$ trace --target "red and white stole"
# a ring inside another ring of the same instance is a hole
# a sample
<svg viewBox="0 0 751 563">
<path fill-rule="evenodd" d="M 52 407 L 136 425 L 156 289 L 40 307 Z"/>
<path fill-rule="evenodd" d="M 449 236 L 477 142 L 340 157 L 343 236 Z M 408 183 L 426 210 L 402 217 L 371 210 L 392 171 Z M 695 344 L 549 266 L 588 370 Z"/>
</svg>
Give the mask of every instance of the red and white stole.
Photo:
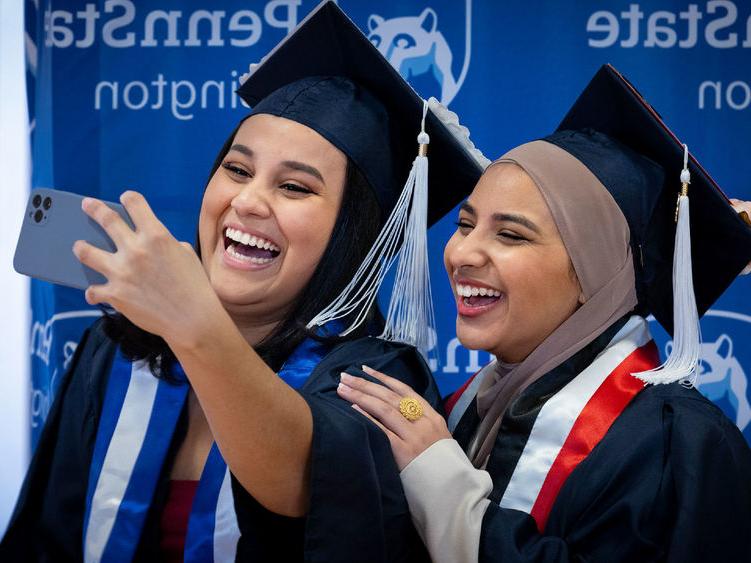
<svg viewBox="0 0 751 563">
<path fill-rule="evenodd" d="M 633 315 L 595 360 L 571 381 L 546 401 L 537 415 L 523 450 L 500 501 L 500 506 L 524 511 L 534 518 L 540 531 L 544 530 L 548 517 L 560 490 L 568 477 L 589 454 L 605 435 L 615 420 L 644 387 L 644 383 L 630 374 L 659 366 L 659 354 L 649 332 L 646 320 Z M 465 389 L 464 395 L 477 392 L 476 380 L 481 378 L 484 368 Z M 461 395 L 455 403 L 469 403 Z"/>
</svg>

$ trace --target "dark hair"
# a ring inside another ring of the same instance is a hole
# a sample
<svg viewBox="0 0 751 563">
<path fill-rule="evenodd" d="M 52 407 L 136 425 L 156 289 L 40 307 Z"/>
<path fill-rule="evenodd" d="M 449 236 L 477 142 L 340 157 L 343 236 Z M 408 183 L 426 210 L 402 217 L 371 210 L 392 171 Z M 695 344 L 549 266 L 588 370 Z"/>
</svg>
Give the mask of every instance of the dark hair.
<svg viewBox="0 0 751 563">
<path fill-rule="evenodd" d="M 372 307 L 365 322 L 355 331 L 346 337 L 321 337 L 304 326 L 338 295 L 349 282 L 378 235 L 381 223 L 381 211 L 373 190 L 358 169 L 348 157 L 342 203 L 329 242 L 308 284 L 300 293 L 286 318 L 254 349 L 273 370 L 278 371 L 294 349 L 307 337 L 333 342 L 357 338 L 383 327 L 383 319 L 375 302 Z M 162 338 L 139 328 L 120 313 L 106 315 L 104 329 L 109 337 L 119 344 L 124 356 L 131 360 L 147 360 L 152 371 L 158 377 L 172 379 L 171 368 L 175 361 L 175 356 Z M 243 119 L 224 143 L 211 169 L 209 181 L 220 166 L 232 143 Z M 194 249 L 200 255 L 200 246 L 197 234 Z"/>
</svg>

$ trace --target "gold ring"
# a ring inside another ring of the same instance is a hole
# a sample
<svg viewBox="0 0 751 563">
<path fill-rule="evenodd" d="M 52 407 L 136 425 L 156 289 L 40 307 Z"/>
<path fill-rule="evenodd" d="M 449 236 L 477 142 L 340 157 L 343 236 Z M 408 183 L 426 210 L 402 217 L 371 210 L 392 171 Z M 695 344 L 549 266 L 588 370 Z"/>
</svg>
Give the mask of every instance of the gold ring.
<svg viewBox="0 0 751 563">
<path fill-rule="evenodd" d="M 415 398 L 405 397 L 400 400 L 399 407 L 400 412 L 408 421 L 417 421 L 423 414 L 423 410 L 419 402 Z"/>
</svg>

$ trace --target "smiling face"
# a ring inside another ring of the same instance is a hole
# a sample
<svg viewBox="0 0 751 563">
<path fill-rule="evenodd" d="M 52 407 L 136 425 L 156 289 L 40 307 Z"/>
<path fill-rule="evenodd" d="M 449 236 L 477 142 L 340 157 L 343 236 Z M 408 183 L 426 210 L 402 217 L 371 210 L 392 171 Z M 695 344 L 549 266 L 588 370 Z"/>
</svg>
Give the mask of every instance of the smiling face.
<svg viewBox="0 0 751 563">
<path fill-rule="evenodd" d="M 347 164 L 345 155 L 312 129 L 285 118 L 262 114 L 249 117 L 240 127 L 227 154 L 209 182 L 203 199 L 199 221 L 199 233 L 202 261 L 213 288 L 232 317 L 240 324 L 243 318 L 270 329 L 286 315 L 314 272 L 330 238 L 342 200 Z"/>
<path fill-rule="evenodd" d="M 458 315 L 456 323 L 457 335 L 465 348 L 486 350 L 508 362 L 520 362 L 576 310 L 583 297 L 568 255 L 553 218 L 540 192 L 530 177 L 518 166 L 508 163 L 493 165 L 487 170 L 461 209 L 457 229 L 445 248 L 444 261 L 457 302 Z"/>
</svg>

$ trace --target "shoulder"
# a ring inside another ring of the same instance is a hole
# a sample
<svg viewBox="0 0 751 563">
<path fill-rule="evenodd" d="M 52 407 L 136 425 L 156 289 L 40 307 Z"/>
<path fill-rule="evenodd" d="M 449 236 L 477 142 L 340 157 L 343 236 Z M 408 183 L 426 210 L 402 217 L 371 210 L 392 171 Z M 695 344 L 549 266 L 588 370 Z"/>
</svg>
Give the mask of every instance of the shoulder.
<svg viewBox="0 0 751 563">
<path fill-rule="evenodd" d="M 737 426 L 715 405 L 695 389 L 674 383 L 667 385 L 648 386 L 638 395 L 616 421 L 608 435 L 627 449 L 646 447 L 659 447 L 674 465 L 708 465 L 701 459 L 706 455 L 712 455 L 714 459 L 723 458 L 732 459 L 734 463 L 739 463 L 751 471 L 751 450 Z"/>
<path fill-rule="evenodd" d="M 306 384 L 306 388 L 334 385 L 338 385 L 340 373 L 346 371 L 361 376 L 365 376 L 361 369 L 364 364 L 405 383 L 421 394 L 438 395 L 438 391 L 429 368 L 421 354 L 413 346 L 384 340 L 376 337 L 364 337 L 336 345 L 321 361 Z"/>
<path fill-rule="evenodd" d="M 107 319 L 101 318 L 96 321 L 85 331 L 80 340 L 69 368 L 67 371 L 61 391 L 67 393 L 83 394 L 90 399 L 95 399 L 103 396 L 104 391 L 117 347 L 116 343 L 108 337 L 104 328 Z"/>
<path fill-rule="evenodd" d="M 664 385 L 649 385 L 633 401 L 633 417 L 650 413 L 659 413 L 665 424 L 670 426 L 680 434 L 688 432 L 696 435 L 708 434 L 712 435 L 725 434 L 740 434 L 739 430 L 716 405 L 710 401 L 694 388 L 684 386 L 678 383 Z"/>
<path fill-rule="evenodd" d="M 93 356 L 103 349 L 113 352 L 117 345 L 107 335 L 105 328 L 107 319 L 104 317 L 100 317 L 89 326 L 84 332 L 76 349 L 76 356 Z"/>
<path fill-rule="evenodd" d="M 371 361 L 373 368 L 377 369 L 377 365 L 385 365 L 389 363 L 406 363 L 415 364 L 428 369 L 421 354 L 413 346 L 401 343 L 389 341 L 377 337 L 369 336 L 339 344 L 331 350 L 329 356 L 344 357 L 353 356 L 362 357 Z M 368 364 L 364 360 L 361 364 Z"/>
<path fill-rule="evenodd" d="M 711 448 L 716 455 L 726 454 L 738 459 L 743 459 L 751 472 L 751 449 L 737 426 L 713 403 L 694 388 L 687 388 L 677 384 L 656 386 L 651 392 L 656 400 L 660 401 L 667 425 L 669 421 L 670 442 L 685 451 Z"/>
</svg>

